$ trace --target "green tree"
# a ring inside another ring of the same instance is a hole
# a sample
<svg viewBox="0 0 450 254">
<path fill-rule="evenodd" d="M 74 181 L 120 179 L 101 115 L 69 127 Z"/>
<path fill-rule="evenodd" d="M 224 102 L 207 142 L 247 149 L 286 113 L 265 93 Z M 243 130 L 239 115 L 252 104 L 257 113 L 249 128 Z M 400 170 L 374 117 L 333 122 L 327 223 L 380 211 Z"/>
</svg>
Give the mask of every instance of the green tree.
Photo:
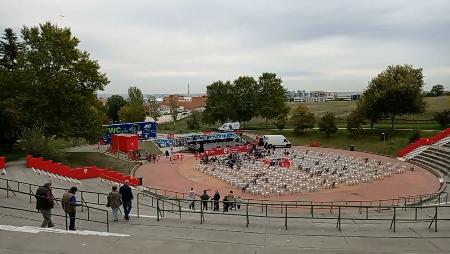
<svg viewBox="0 0 450 254">
<path fill-rule="evenodd" d="M 203 113 L 203 122 L 207 124 L 214 124 L 217 122 L 224 123 L 230 120 L 237 120 L 236 112 L 236 108 L 234 104 L 235 100 L 235 97 L 232 84 L 228 81 L 224 82 L 220 81 L 216 81 L 207 87 L 207 100 L 205 110 Z"/>
<path fill-rule="evenodd" d="M 16 67 L 17 63 L 17 59 L 18 57 L 21 44 L 19 43 L 16 35 L 11 28 L 7 28 L 4 30 L 4 34 L 0 41 L 0 65 L 8 70 L 12 71 Z"/>
<path fill-rule="evenodd" d="M 113 95 L 107 99 L 106 105 L 107 111 L 107 115 L 111 121 L 112 121 L 115 123 L 119 122 L 119 117 L 118 113 L 123 106 L 127 105 L 127 102 L 122 96 L 118 95 Z"/>
<path fill-rule="evenodd" d="M 258 115 L 265 119 L 267 129 L 268 120 L 274 118 L 283 113 L 289 110 L 286 104 L 286 91 L 282 84 L 282 80 L 276 77 L 276 74 L 272 73 L 263 73 L 259 78 L 258 83 L 260 87 L 258 97 L 258 108 L 259 110 Z"/>
<path fill-rule="evenodd" d="M 176 100 L 174 96 L 172 96 L 171 98 L 170 96 L 169 102 L 170 114 L 172 118 L 173 126 L 174 131 L 176 128 L 176 122 L 178 118 L 179 112 L 179 107 Z"/>
<path fill-rule="evenodd" d="M 44 134 L 44 130 L 41 128 L 25 128 L 21 136 L 20 146 L 26 153 L 36 157 L 42 157 L 45 159 L 57 161 L 62 162 L 65 158 L 66 153 L 65 150 L 66 148 L 70 147 L 70 143 L 62 139 L 47 138 Z"/>
<path fill-rule="evenodd" d="M 10 100 L 0 101 L 0 144 L 6 145 L 9 151 L 12 151 L 12 147 L 14 143 L 15 143 L 17 139 L 17 135 L 20 124 L 19 123 L 19 115 L 17 111 L 14 107 Z"/>
<path fill-rule="evenodd" d="M 188 129 L 195 130 L 196 130 L 200 129 L 201 125 L 201 116 L 200 112 L 193 110 L 189 118 L 187 120 L 187 125 Z"/>
<path fill-rule="evenodd" d="M 445 110 L 435 113 L 434 118 L 437 121 L 441 128 L 446 128 L 449 126 L 450 122 L 450 110 L 448 109 L 446 110 Z"/>
<path fill-rule="evenodd" d="M 424 84 L 422 70 L 421 68 L 415 69 L 410 65 L 391 65 L 371 81 L 368 87 L 364 92 L 362 96 L 362 108 L 369 108 L 373 110 L 373 113 L 379 114 L 390 119 L 391 123 L 391 128 L 394 129 L 394 121 L 396 116 L 403 115 L 421 113 L 424 111 L 425 105 L 422 93 L 423 93 L 422 89 Z"/>
<path fill-rule="evenodd" d="M 434 97 L 436 97 L 444 95 L 444 86 L 439 84 L 435 85 L 434 85 L 430 91 L 430 95 Z"/>
<path fill-rule="evenodd" d="M 347 116 L 346 120 L 347 126 L 347 130 L 349 133 L 353 135 L 356 134 L 362 130 L 362 125 L 365 124 L 364 118 L 360 112 L 356 110 L 354 110 Z"/>
<path fill-rule="evenodd" d="M 145 119 L 146 114 L 143 105 L 129 104 L 130 105 L 123 106 L 119 111 L 118 115 L 121 122 L 125 122 L 129 123 L 134 122 L 143 122 Z"/>
<path fill-rule="evenodd" d="M 143 105 L 144 103 L 144 99 L 143 95 L 141 91 L 138 87 L 134 86 L 130 86 L 128 89 L 128 100 L 129 104 Z"/>
<path fill-rule="evenodd" d="M 275 119 L 274 125 L 275 124 L 278 130 L 283 130 L 285 127 L 287 120 L 287 114 L 281 113 L 283 114 L 278 115 Z"/>
<path fill-rule="evenodd" d="M 84 121 L 91 121 L 99 113 L 92 110 L 82 111 L 94 107 L 98 102 L 96 92 L 103 89 L 109 82 L 105 74 L 101 73 L 99 64 L 90 58 L 89 53 L 78 49 L 79 40 L 72 35 L 70 28 L 62 28 L 48 22 L 35 27 L 26 27 L 22 28 L 23 46 L 22 52 L 19 56 L 17 66 L 23 72 L 22 76 L 26 85 L 22 87 L 20 97 L 20 106 L 25 126 L 41 126 L 46 136 L 69 137 L 82 137 L 88 132 L 96 133 L 98 129 L 75 132 L 73 127 L 76 123 L 82 126 L 91 126 Z"/>
<path fill-rule="evenodd" d="M 315 118 L 313 113 L 309 111 L 309 110 L 306 106 L 300 105 L 295 109 L 295 110 L 292 116 L 291 117 L 291 121 L 294 125 L 294 134 L 299 135 L 303 134 L 305 129 L 311 129 L 314 127 L 315 123 Z"/>
<path fill-rule="evenodd" d="M 147 111 L 149 116 L 153 118 L 155 122 L 158 121 L 158 120 L 161 115 L 159 110 L 160 104 L 156 99 L 156 97 L 154 96 L 149 96 L 147 99 Z"/>
<path fill-rule="evenodd" d="M 234 98 L 234 105 L 236 116 L 235 120 L 243 122 L 245 128 L 245 122 L 250 121 L 253 117 L 257 115 L 258 98 L 259 90 L 258 92 L 259 87 L 257 81 L 252 77 L 246 76 L 242 76 L 235 80 L 233 84 L 232 90 L 234 91 L 233 96 L 230 95 L 229 97 L 224 99 L 232 99 L 230 97 Z"/>
<path fill-rule="evenodd" d="M 320 119 L 318 124 L 319 126 L 319 130 L 325 132 L 328 138 L 332 133 L 336 133 L 338 129 L 337 128 L 336 124 L 335 117 L 334 113 L 328 112 L 326 112 Z"/>
</svg>

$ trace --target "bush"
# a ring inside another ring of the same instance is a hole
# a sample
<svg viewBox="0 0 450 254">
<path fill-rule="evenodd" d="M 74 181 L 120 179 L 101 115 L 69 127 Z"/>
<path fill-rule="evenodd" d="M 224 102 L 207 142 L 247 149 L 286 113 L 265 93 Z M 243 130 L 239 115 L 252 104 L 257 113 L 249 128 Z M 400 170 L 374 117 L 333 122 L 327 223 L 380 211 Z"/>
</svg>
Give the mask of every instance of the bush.
<svg viewBox="0 0 450 254">
<path fill-rule="evenodd" d="M 434 119 L 436 120 L 441 127 L 442 128 L 446 128 L 449 126 L 450 122 L 450 110 L 445 110 L 435 113 Z"/>
<path fill-rule="evenodd" d="M 311 113 L 307 107 L 302 105 L 299 105 L 294 112 L 291 118 L 291 120 L 295 127 L 294 128 L 294 133 L 295 135 L 299 135 L 303 134 L 305 129 L 310 129 L 314 127 L 315 122 L 315 118 L 313 113 Z"/>
<path fill-rule="evenodd" d="M 346 120 L 347 126 L 347 130 L 351 135 L 355 135 L 356 134 L 362 130 L 362 125 L 366 123 L 365 122 L 361 114 L 357 111 L 353 111 L 348 115 Z"/>
<path fill-rule="evenodd" d="M 283 114 L 279 115 L 278 115 L 275 120 L 274 124 L 275 124 L 278 130 L 283 130 L 285 127 L 287 119 L 287 115 Z"/>
<path fill-rule="evenodd" d="M 201 125 L 201 114 L 197 111 L 192 111 L 191 115 L 188 120 L 187 118 L 186 124 L 187 122 L 187 128 L 191 130 L 198 129 L 200 129 Z"/>
<path fill-rule="evenodd" d="M 414 129 L 410 137 L 409 138 L 409 142 L 412 143 L 413 143 L 420 138 L 420 134 L 419 131 L 415 130 Z"/>
<path fill-rule="evenodd" d="M 26 153 L 35 157 L 42 157 L 49 160 L 59 161 L 63 161 L 65 158 L 65 149 L 70 147 L 70 142 L 62 139 L 51 139 L 45 137 L 41 128 L 33 128 L 31 129 L 26 129 L 22 134 L 20 142 L 20 146 Z"/>
<path fill-rule="evenodd" d="M 327 137 L 329 137 L 331 133 L 336 133 L 338 129 L 337 128 L 335 119 L 335 115 L 332 113 L 328 112 L 323 116 L 321 117 L 319 123 L 319 127 L 320 131 L 322 131 L 326 133 Z"/>
</svg>

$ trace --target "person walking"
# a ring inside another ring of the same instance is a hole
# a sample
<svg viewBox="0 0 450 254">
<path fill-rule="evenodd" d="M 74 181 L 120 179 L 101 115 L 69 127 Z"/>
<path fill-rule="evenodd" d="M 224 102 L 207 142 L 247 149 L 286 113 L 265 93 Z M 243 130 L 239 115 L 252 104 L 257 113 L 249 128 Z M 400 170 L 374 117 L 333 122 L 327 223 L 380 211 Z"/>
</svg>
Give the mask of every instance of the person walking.
<svg viewBox="0 0 450 254">
<path fill-rule="evenodd" d="M 49 181 L 42 186 L 37 189 L 35 197 L 36 199 L 36 209 L 42 213 L 44 219 L 41 225 L 42 228 L 46 228 L 46 227 L 50 228 L 54 226 L 51 219 L 51 210 L 54 206 L 54 197 L 52 193 L 51 188 L 52 183 L 53 182 Z"/>
<path fill-rule="evenodd" d="M 69 230 L 76 230 L 75 226 L 76 210 L 76 206 L 80 206 L 77 203 L 76 197 L 75 195 L 77 191 L 77 187 L 71 187 L 68 192 L 67 192 L 63 194 L 62 203 L 63 208 L 65 212 L 69 215 L 70 221 L 69 226 Z"/>
<path fill-rule="evenodd" d="M 203 209 L 207 211 L 208 209 L 208 201 L 210 197 L 207 193 L 207 192 L 205 189 L 204 192 L 200 197 L 200 198 L 202 201 L 202 205 Z"/>
<path fill-rule="evenodd" d="M 132 206 L 132 201 L 134 197 L 133 196 L 132 191 L 129 185 L 129 181 L 127 180 L 125 180 L 124 184 L 120 187 L 119 192 L 122 198 L 123 207 L 124 211 L 124 219 L 128 221 L 129 219 L 129 214 L 131 210 Z"/>
<path fill-rule="evenodd" d="M 220 194 L 218 190 L 217 189 L 213 197 L 214 203 L 214 209 L 212 210 L 216 211 L 220 211 L 219 210 Z"/>
<path fill-rule="evenodd" d="M 115 222 L 119 221 L 118 220 L 118 217 L 119 209 L 122 204 L 121 195 L 117 190 L 117 186 L 112 186 L 112 191 L 108 194 L 107 203 L 107 207 L 111 207 L 113 215 L 114 221 Z"/>
<path fill-rule="evenodd" d="M 194 210 L 195 210 L 195 191 L 193 187 L 192 186 L 188 194 L 188 200 L 190 201 L 189 205 L 189 209 Z"/>
</svg>

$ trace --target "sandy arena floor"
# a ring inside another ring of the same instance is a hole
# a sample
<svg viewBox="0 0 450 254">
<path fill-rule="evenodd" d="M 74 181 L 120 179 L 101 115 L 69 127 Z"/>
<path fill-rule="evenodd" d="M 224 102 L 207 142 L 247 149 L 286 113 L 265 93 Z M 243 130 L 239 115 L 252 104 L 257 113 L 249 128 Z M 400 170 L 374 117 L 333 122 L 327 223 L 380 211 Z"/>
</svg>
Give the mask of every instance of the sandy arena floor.
<svg viewBox="0 0 450 254">
<path fill-rule="evenodd" d="M 265 197 L 248 193 L 241 193 L 241 190 L 219 180 L 194 170 L 192 167 L 200 162 L 192 156 L 187 154 L 183 161 L 170 162 L 169 159 L 163 158 L 158 162 L 143 165 L 135 173 L 135 177 L 143 177 L 143 185 L 150 187 L 174 191 L 182 193 L 187 193 L 192 186 L 200 196 L 203 190 L 208 190 L 208 194 L 213 195 L 217 188 L 221 194 L 227 193 L 232 189 L 235 195 L 245 199 L 283 200 L 321 201 L 332 201 L 357 200 L 365 201 L 385 199 L 392 199 L 400 197 L 411 196 L 436 192 L 440 186 L 438 179 L 436 176 L 427 170 L 414 166 L 416 171 L 407 171 L 402 174 L 396 174 L 390 177 L 371 183 L 364 183 L 352 186 L 339 185 L 336 189 L 321 190 L 317 192 L 302 193 L 279 196 L 274 194 L 269 197 Z M 295 149 L 306 150 L 319 150 L 325 153 L 332 153 L 379 160 L 388 161 L 410 165 L 409 163 L 399 161 L 393 158 L 360 152 L 326 148 L 300 147 L 295 147 Z"/>
</svg>

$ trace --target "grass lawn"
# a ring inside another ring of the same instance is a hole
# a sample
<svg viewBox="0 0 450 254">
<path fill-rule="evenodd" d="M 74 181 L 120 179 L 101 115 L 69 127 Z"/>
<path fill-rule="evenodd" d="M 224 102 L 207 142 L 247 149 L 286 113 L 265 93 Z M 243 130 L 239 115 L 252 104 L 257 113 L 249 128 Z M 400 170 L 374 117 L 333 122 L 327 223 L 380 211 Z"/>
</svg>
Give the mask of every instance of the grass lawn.
<svg viewBox="0 0 450 254">
<path fill-rule="evenodd" d="M 312 143 L 318 141 L 322 147 L 328 147 L 344 149 L 349 149 L 349 145 L 354 145 L 356 150 L 383 154 L 392 156 L 396 156 L 397 151 L 403 148 L 409 144 L 409 138 L 411 134 L 411 131 L 400 131 L 396 130 L 395 132 L 379 130 L 365 130 L 357 136 L 353 137 L 349 135 L 346 130 L 338 130 L 338 132 L 328 137 L 320 131 L 314 130 L 305 131 L 305 134 L 301 136 L 295 136 L 291 130 L 277 131 L 270 130 L 266 131 L 259 131 L 258 134 L 282 134 L 295 145 L 308 146 Z M 433 131 L 431 132 L 420 132 L 421 137 L 431 136 L 437 133 Z M 381 134 L 383 132 L 387 133 L 387 141 L 383 141 Z"/>
<path fill-rule="evenodd" d="M 125 173 L 129 174 L 132 169 L 136 164 L 134 163 L 121 160 L 100 153 L 92 152 L 68 152 L 64 163 L 72 167 L 91 166 L 96 166 L 100 168 L 106 168 L 111 169 Z"/>
<path fill-rule="evenodd" d="M 144 153 L 147 152 L 150 154 L 157 154 L 161 155 L 162 153 L 160 149 L 151 141 L 143 141 L 145 142 L 140 142 L 140 151 L 141 149 Z"/>
</svg>

